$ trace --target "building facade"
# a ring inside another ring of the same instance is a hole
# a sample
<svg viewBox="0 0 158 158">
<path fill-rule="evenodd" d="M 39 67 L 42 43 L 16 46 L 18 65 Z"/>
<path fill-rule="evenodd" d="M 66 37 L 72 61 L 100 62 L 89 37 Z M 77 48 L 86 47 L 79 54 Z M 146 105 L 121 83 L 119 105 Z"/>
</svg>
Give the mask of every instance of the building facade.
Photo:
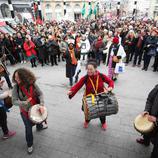
<svg viewBox="0 0 158 158">
<path fill-rule="evenodd" d="M 84 3 L 85 3 L 85 18 L 88 14 L 90 5 L 89 4 L 90 1 L 91 3 L 92 10 L 95 6 L 96 2 L 95 0 L 91 1 L 87 0 L 82 1 L 84 0 L 41 0 L 41 5 L 43 16 L 45 20 L 54 20 L 61 21 L 62 19 L 71 20 L 73 21 L 78 19 L 81 18 L 82 14 L 81 14 Z M 65 13 L 64 11 L 65 9 Z"/>
<path fill-rule="evenodd" d="M 24 18 L 28 18 L 30 17 L 32 13 L 31 6 L 31 0 L 12 0 L 13 7 L 15 16 L 19 18 L 26 17 Z M 7 19 L 11 18 L 11 15 L 9 7 L 8 0 L 0 0 L 0 19 Z"/>
</svg>

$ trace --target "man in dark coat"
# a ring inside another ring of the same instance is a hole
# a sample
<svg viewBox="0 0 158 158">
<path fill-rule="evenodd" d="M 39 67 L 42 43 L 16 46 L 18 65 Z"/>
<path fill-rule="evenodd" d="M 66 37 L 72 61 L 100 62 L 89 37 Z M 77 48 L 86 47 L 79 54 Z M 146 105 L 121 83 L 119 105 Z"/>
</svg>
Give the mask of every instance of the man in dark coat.
<svg viewBox="0 0 158 158">
<path fill-rule="evenodd" d="M 151 156 L 151 158 L 157 158 L 158 154 L 158 85 L 156 85 L 149 94 L 147 99 L 145 109 L 142 115 L 143 115 L 143 116 L 147 114 L 148 115 L 148 119 L 149 121 L 154 123 L 155 125 L 155 129 L 151 133 L 144 135 L 143 134 L 143 139 L 141 138 L 136 140 L 137 142 L 146 146 L 149 146 L 150 144 L 150 142 L 151 140 L 154 146 L 153 149 Z"/>
</svg>

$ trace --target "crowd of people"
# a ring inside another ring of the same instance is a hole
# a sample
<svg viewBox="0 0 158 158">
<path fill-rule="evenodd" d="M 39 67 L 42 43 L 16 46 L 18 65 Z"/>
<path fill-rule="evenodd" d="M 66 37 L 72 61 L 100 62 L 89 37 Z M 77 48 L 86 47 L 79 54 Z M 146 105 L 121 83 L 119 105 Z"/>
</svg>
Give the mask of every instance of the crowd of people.
<svg viewBox="0 0 158 158">
<path fill-rule="evenodd" d="M 4 53 L 12 65 L 19 63 L 24 63 L 29 60 L 32 67 L 37 67 L 37 61 L 43 66 L 46 64 L 57 65 L 61 60 L 64 61 L 66 52 L 68 48 L 68 45 L 71 41 L 75 50 L 77 60 L 85 61 L 89 58 L 95 58 L 99 66 L 101 61 L 105 64 L 108 64 L 108 60 L 111 53 L 110 47 L 113 43 L 118 43 L 116 50 L 117 52 L 120 45 L 125 49 L 126 55 L 125 63 L 127 65 L 131 62 L 133 66 L 142 66 L 143 70 L 147 71 L 151 58 L 154 57 L 155 59 L 153 66 L 153 71 L 158 71 L 158 57 L 157 53 L 158 47 L 158 30 L 156 26 L 156 22 L 152 21 L 153 20 L 143 21 L 139 20 L 135 21 L 129 20 L 108 20 L 103 18 L 99 18 L 95 20 L 82 20 L 75 22 L 66 21 L 58 22 L 54 21 L 45 23 L 41 26 L 42 25 L 36 25 L 32 23 L 26 24 L 20 24 L 13 28 L 17 31 L 13 35 L 5 34 L 0 33 L 0 48 L 1 58 Z M 113 41 L 114 38 L 118 38 L 119 42 L 115 40 Z"/>
<path fill-rule="evenodd" d="M 36 84 L 36 78 L 32 72 L 24 68 L 19 69 L 14 72 L 13 77 L 14 87 L 12 86 L 7 69 L 6 61 L 9 61 L 12 66 L 16 64 L 25 64 L 26 62 L 30 62 L 32 68 L 36 67 L 40 64 L 42 67 L 46 65 L 52 65 L 50 66 L 58 65 L 59 62 L 66 62 L 66 77 L 69 78 L 71 88 L 68 94 L 69 98 L 72 98 L 85 83 L 86 88 L 85 95 L 93 94 L 97 94 L 101 92 L 110 92 L 114 87 L 114 81 L 117 80 L 118 72 L 116 69 L 118 63 L 125 63 L 127 65 L 131 62 L 133 67 L 137 66 L 143 68 L 141 69 L 147 71 L 152 57 L 154 61 L 152 65 L 154 72 L 158 71 L 158 30 L 156 22 L 152 20 L 143 21 L 139 20 L 134 21 L 132 20 L 123 20 L 113 19 L 109 20 L 102 17 L 94 20 L 79 20 L 76 22 L 64 21 L 58 22 L 54 21 L 50 22 L 46 22 L 42 25 L 36 25 L 32 23 L 18 24 L 15 29 L 16 33 L 12 35 L 0 33 L 0 57 L 1 61 L 0 66 L 0 77 L 5 77 L 9 88 L 13 89 L 12 94 L 12 98 L 13 104 L 20 107 L 20 113 L 25 126 L 25 133 L 28 150 L 28 154 L 33 152 L 33 139 L 32 128 L 34 124 L 28 119 L 28 112 L 30 107 L 38 103 L 44 105 L 43 95 L 40 89 Z M 3 138 L 6 139 L 17 134 L 13 131 L 9 131 L 7 125 L 7 119 L 6 112 L 3 107 L 4 107 L 3 99 L 8 96 L 8 93 L 2 93 L 0 97 L 1 101 L 0 108 L 1 115 L 0 122 L 4 134 Z M 101 74 L 96 68 L 102 64 L 108 66 L 108 75 Z M 86 65 L 87 75 L 78 80 L 82 65 Z M 103 130 L 106 130 L 107 126 L 106 121 L 106 116 L 100 118 Z M 48 128 L 42 124 L 38 124 L 36 129 L 40 130 Z M 157 113 L 151 114 L 155 118 L 150 120 L 157 123 Z M 85 119 L 84 127 L 88 128 L 90 120 Z M 156 142 L 153 152 L 153 155 L 158 154 Z M 138 143 L 145 144 L 143 139 L 137 141 Z M 108 83 L 109 87 L 104 87 L 104 83 Z M 0 87 L 2 87 L 3 81 L 0 81 Z M 74 86 L 74 76 L 76 84 Z"/>
</svg>

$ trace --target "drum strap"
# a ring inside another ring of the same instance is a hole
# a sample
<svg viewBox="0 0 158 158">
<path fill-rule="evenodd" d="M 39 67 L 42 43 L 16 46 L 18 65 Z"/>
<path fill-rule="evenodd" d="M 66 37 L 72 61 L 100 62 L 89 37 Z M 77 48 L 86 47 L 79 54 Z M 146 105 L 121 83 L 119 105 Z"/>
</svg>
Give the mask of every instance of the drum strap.
<svg viewBox="0 0 158 158">
<path fill-rule="evenodd" d="M 32 100 L 30 102 L 31 106 L 35 105 L 36 103 L 36 102 L 33 97 L 33 85 L 31 85 L 30 88 L 30 95 L 24 86 L 20 86 L 20 88 L 22 91 L 27 97 L 28 98 L 30 98 L 31 96 Z M 22 108 L 20 108 L 21 111 L 26 118 L 30 118 L 28 116 L 28 112 L 26 111 Z"/>
<path fill-rule="evenodd" d="M 94 83 L 90 77 L 89 78 L 90 81 L 94 90 L 96 96 L 97 94 L 99 81 L 99 74 L 97 77 L 96 85 L 95 87 Z"/>
<path fill-rule="evenodd" d="M 92 100 L 92 105 L 95 105 L 95 95 L 98 95 L 97 94 L 98 87 L 99 81 L 99 74 L 97 77 L 96 85 L 95 87 L 94 83 L 90 77 L 89 78 L 90 81 L 94 90 L 95 94 L 94 96 L 94 94 L 90 94 L 86 96 L 91 96 Z"/>
<path fill-rule="evenodd" d="M 30 95 L 24 86 L 20 86 L 20 87 L 23 92 L 27 97 L 28 98 L 32 98 L 32 100 L 30 102 L 31 106 L 35 105 L 36 103 L 36 102 L 33 95 L 33 86 L 31 84 L 30 89 Z"/>
</svg>

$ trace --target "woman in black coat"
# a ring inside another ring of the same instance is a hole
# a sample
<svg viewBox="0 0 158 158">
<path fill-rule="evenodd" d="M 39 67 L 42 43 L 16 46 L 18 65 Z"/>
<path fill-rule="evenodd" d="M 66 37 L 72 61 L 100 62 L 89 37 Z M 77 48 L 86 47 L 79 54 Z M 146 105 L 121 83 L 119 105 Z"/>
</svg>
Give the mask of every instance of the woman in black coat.
<svg viewBox="0 0 158 158">
<path fill-rule="evenodd" d="M 66 57 L 66 77 L 69 78 L 70 82 L 70 86 L 74 85 L 73 84 L 73 77 L 75 74 L 76 69 L 77 65 L 77 58 L 76 60 L 77 53 L 75 49 L 73 44 L 71 42 L 68 46 L 68 50 L 67 48 L 65 59 Z"/>
<path fill-rule="evenodd" d="M 145 109 L 142 115 L 144 116 L 144 115 L 148 114 L 148 119 L 149 121 L 154 123 L 155 125 L 155 129 L 151 133 L 144 135 L 143 136 L 143 140 L 142 138 L 135 140 L 140 144 L 144 144 L 142 145 L 149 146 L 150 144 L 150 142 L 151 140 L 154 146 L 151 156 L 151 158 L 157 158 L 158 154 L 158 85 L 156 85 L 149 94 L 147 99 Z"/>
</svg>

